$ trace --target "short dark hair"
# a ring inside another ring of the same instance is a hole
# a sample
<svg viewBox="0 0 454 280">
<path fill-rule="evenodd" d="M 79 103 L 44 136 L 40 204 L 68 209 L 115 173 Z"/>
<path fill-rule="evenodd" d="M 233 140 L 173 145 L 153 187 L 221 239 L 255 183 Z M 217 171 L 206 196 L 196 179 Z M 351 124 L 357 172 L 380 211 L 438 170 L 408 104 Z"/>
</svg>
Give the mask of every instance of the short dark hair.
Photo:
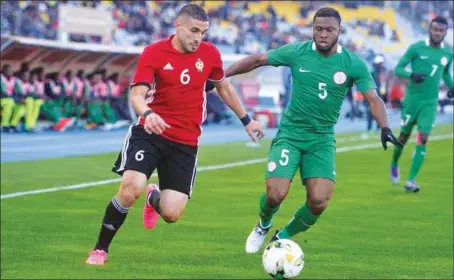
<svg viewBox="0 0 454 280">
<path fill-rule="evenodd" d="M 433 19 L 432 19 L 431 23 L 436 22 L 440 24 L 448 25 L 448 22 L 446 18 L 442 16 L 438 16 L 436 17 Z"/>
<path fill-rule="evenodd" d="M 315 19 L 318 17 L 333 17 L 338 20 L 340 26 L 341 22 L 341 17 L 339 13 L 336 9 L 329 7 L 325 7 L 318 9 L 313 18 L 313 22 L 315 22 Z"/>
<path fill-rule="evenodd" d="M 182 15 L 186 15 L 194 19 L 201 21 L 208 21 L 208 16 L 205 10 L 201 6 L 194 4 L 187 4 L 182 7 L 179 11 L 177 15 L 177 18 Z"/>
</svg>

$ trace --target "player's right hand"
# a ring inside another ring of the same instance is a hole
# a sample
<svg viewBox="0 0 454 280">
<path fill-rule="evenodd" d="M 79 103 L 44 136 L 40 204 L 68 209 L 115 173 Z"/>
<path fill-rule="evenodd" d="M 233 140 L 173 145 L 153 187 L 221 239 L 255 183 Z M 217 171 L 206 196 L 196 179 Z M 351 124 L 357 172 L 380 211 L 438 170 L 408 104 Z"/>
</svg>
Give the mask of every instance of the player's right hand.
<svg viewBox="0 0 454 280">
<path fill-rule="evenodd" d="M 381 140 L 384 150 L 387 150 L 387 142 L 389 142 L 396 146 L 403 147 L 403 145 L 393 134 L 390 128 L 386 127 L 383 127 L 381 131 Z"/>
<path fill-rule="evenodd" d="M 159 134 L 163 133 L 165 129 L 170 128 L 170 124 L 169 126 L 159 115 L 155 113 L 151 113 L 146 117 L 144 125 L 144 128 L 147 133 L 150 134 L 154 133 L 159 135 Z"/>
<path fill-rule="evenodd" d="M 262 127 L 259 122 L 258 122 L 255 120 L 251 120 L 249 124 L 245 126 L 245 129 L 248 134 L 253 142 L 257 142 L 259 140 L 264 137 L 264 132 Z"/>
<path fill-rule="evenodd" d="M 417 84 L 423 83 L 425 79 L 425 75 L 423 74 L 416 73 L 412 73 L 410 79 L 411 77 L 411 80 Z"/>
</svg>

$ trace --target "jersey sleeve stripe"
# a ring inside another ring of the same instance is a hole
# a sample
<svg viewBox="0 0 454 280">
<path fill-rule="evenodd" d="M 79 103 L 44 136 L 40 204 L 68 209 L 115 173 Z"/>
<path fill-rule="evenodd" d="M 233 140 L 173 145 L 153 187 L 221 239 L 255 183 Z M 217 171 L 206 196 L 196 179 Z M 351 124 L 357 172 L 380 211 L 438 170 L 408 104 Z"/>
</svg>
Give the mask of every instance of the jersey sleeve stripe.
<svg viewBox="0 0 454 280">
<path fill-rule="evenodd" d="M 149 88 L 147 89 L 151 89 L 151 85 L 149 83 L 145 82 L 138 82 L 134 83 L 130 85 L 130 89 L 131 89 L 135 86 L 141 85 L 146 86 Z"/>
<path fill-rule="evenodd" d="M 219 80 L 207 79 L 212 82 L 220 82 L 224 80 L 226 78 L 225 75 L 220 79 Z"/>
</svg>

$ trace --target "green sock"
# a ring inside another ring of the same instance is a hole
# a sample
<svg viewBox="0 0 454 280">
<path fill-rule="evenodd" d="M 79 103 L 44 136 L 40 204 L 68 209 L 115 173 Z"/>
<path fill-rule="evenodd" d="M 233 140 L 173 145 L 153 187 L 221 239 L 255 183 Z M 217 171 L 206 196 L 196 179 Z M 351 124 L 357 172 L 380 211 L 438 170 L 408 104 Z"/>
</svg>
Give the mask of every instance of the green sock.
<svg viewBox="0 0 454 280">
<path fill-rule="evenodd" d="M 309 229 L 316 222 L 320 215 L 314 215 L 308 207 L 306 201 L 306 204 L 298 209 L 295 214 L 291 221 L 278 233 L 279 238 L 285 239 L 289 239 L 298 233 L 303 232 Z"/>
<path fill-rule="evenodd" d="M 392 166 L 398 166 L 398 162 L 403 150 L 403 148 L 398 146 L 394 146 L 394 149 L 392 159 Z"/>
<path fill-rule="evenodd" d="M 424 145 L 417 145 L 413 156 L 412 163 L 409 176 L 409 180 L 414 180 L 416 177 L 424 161 L 426 153 L 426 146 Z"/>
<path fill-rule="evenodd" d="M 276 208 L 271 207 L 266 204 L 266 193 L 263 193 L 261 197 L 260 198 L 260 208 L 259 212 L 260 218 L 260 226 L 264 228 L 271 226 L 272 219 L 275 214 L 280 208 L 280 206 L 274 207 Z"/>
</svg>

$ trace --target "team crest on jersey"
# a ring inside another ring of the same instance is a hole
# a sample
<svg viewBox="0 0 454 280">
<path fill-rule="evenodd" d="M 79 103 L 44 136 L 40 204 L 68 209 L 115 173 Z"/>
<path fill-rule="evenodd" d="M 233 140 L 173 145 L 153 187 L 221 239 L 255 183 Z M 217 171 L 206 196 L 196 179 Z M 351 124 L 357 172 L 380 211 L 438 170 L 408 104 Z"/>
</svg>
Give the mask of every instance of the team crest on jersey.
<svg viewBox="0 0 454 280">
<path fill-rule="evenodd" d="M 447 57 L 442 57 L 441 60 L 441 64 L 444 66 L 446 66 L 448 62 L 448 61 Z"/>
<path fill-rule="evenodd" d="M 339 85 L 340 85 L 344 84 L 347 79 L 347 75 L 343 72 L 342 71 L 338 71 L 334 74 L 333 78 L 334 82 Z"/>
<path fill-rule="evenodd" d="M 197 70 L 200 72 L 204 71 L 203 70 L 204 64 L 203 62 L 199 57 L 195 65 Z"/>
<path fill-rule="evenodd" d="M 276 162 L 272 161 L 269 161 L 268 164 L 268 170 L 269 172 L 273 172 L 276 168 L 277 166 Z"/>
</svg>

